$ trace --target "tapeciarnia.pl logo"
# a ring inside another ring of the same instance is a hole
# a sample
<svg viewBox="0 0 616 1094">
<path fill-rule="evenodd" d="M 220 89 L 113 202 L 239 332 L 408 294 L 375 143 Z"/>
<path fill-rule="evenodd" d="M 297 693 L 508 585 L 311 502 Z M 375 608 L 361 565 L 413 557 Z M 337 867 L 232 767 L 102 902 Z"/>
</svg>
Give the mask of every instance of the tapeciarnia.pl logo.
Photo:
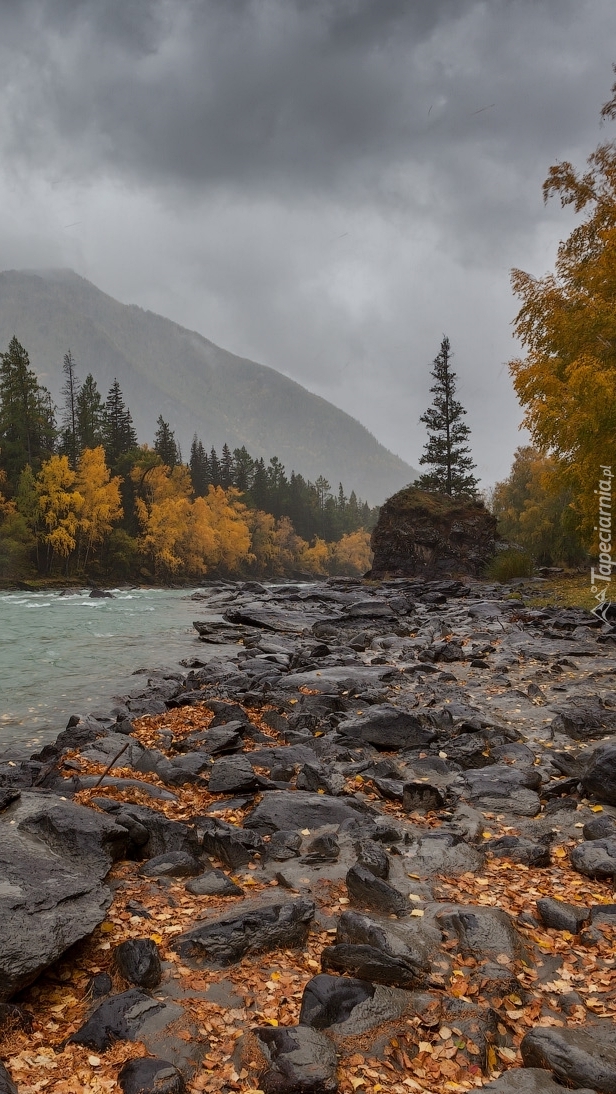
<svg viewBox="0 0 616 1094">
<path fill-rule="evenodd" d="M 609 599 L 610 585 L 615 563 L 612 557 L 612 486 L 613 474 L 611 465 L 600 465 L 601 476 L 595 493 L 598 497 L 598 524 L 594 529 L 598 531 L 599 551 L 599 563 L 597 569 L 591 566 L 591 590 L 599 604 L 591 610 L 599 619 L 611 626 L 616 618 L 616 605 Z"/>
</svg>

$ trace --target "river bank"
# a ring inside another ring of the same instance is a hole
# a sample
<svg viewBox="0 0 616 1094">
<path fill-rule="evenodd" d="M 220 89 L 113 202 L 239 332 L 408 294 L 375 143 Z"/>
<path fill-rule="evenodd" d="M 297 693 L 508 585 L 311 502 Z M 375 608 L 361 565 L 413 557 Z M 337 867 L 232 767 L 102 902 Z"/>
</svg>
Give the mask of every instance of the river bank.
<svg viewBox="0 0 616 1094">
<path fill-rule="evenodd" d="M 139 692 L 119 698 L 113 710 L 81 718 L 27 763 L 0 766 L 0 825 L 10 892 L 0 891 L 4 999 L 14 999 L 0 1051 L 22 1094 L 36 1091 L 266 1091 L 462 1091 L 490 1084 L 490 1090 L 557 1094 L 556 1080 L 610 1094 L 616 1087 L 613 875 L 616 871 L 614 645 L 597 620 L 581 609 L 534 609 L 515 597 L 516 589 L 479 583 L 329 581 L 320 585 L 267 588 L 256 583 L 206 590 L 189 603 L 200 637 L 183 672 L 151 671 Z M 41 927 L 36 881 L 42 853 L 58 886 Z"/>
</svg>

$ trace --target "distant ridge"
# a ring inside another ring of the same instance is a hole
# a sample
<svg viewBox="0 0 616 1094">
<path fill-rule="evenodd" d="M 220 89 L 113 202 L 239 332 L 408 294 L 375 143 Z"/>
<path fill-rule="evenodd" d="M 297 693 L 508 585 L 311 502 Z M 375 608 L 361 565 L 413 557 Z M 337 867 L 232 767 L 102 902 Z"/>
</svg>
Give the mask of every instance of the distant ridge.
<svg viewBox="0 0 616 1094">
<path fill-rule="evenodd" d="M 219 451 L 225 441 L 233 448 L 245 445 L 253 457 L 278 455 L 285 467 L 313 480 L 323 474 L 335 490 L 339 482 L 375 505 L 414 479 L 417 472 L 383 446 L 357 420 L 275 370 L 225 351 L 199 334 L 138 306 L 121 304 L 70 269 L 35 271 L 7 271 L 0 273 L 0 350 L 5 350 L 13 334 L 27 348 L 34 369 L 59 402 L 63 356 L 70 347 L 81 380 L 92 371 L 103 397 L 117 376 L 133 417 L 140 441 L 152 442 L 159 413 L 170 422 L 186 458 L 195 431 L 208 449 L 213 444 Z"/>
</svg>

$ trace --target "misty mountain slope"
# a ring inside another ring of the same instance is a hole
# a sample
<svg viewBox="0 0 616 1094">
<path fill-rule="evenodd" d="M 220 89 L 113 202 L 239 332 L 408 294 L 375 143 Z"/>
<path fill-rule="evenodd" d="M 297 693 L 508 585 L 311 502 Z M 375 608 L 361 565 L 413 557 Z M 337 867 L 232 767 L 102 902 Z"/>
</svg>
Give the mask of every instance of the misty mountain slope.
<svg viewBox="0 0 616 1094">
<path fill-rule="evenodd" d="M 275 370 L 235 355 L 171 321 L 133 305 L 123 305 L 68 269 L 43 271 L 7 271 L 0 274 L 0 350 L 4 350 L 13 335 L 27 348 L 34 369 L 59 402 L 62 382 L 62 358 L 70 347 L 81 380 L 92 371 L 104 398 L 114 378 L 118 378 L 141 440 L 152 443 L 156 419 L 161 413 L 175 431 L 186 458 L 195 431 L 207 447 L 221 448 L 225 440 L 232 448 L 244 445 L 253 456 L 279 456 L 289 473 L 293 469 L 312 479 L 323 473 L 335 489 L 340 480 L 374 505 L 412 480 L 417 472 L 378 442 L 358 421 Z"/>
</svg>

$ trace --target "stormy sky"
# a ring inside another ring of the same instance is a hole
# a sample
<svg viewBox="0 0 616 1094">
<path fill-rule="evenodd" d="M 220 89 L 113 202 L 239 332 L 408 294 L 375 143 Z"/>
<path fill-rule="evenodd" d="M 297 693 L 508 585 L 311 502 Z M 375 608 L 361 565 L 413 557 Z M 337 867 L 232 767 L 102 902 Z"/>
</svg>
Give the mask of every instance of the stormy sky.
<svg viewBox="0 0 616 1094">
<path fill-rule="evenodd" d="M 574 223 L 556 201 L 544 206 L 540 187 L 551 163 L 568 158 L 581 167 L 596 144 L 614 134 L 598 124 L 601 105 L 609 96 L 616 53 L 616 4 L 611 0 L 18 0 L 0 0 L 0 268 L 69 266 L 123 302 L 140 304 L 197 330 L 226 348 L 276 368 L 356 416 L 387 446 L 416 466 L 425 438 L 417 419 L 431 400 L 429 368 L 444 332 L 451 339 L 460 398 L 466 407 L 479 473 L 485 485 L 507 475 L 514 449 L 524 438 L 506 363 L 517 352 L 510 327 L 517 308 L 508 283 L 511 266 L 540 274 L 552 268 L 557 245 Z"/>
</svg>

